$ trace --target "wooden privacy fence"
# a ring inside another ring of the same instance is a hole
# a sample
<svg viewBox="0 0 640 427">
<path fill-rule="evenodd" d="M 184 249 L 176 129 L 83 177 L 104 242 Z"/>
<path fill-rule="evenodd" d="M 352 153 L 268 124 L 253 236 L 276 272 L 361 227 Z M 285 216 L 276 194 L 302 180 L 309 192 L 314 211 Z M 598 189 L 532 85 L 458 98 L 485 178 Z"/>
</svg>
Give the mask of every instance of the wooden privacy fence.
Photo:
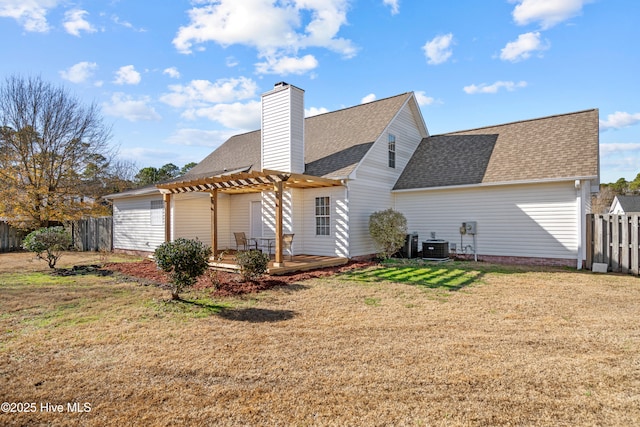
<svg viewBox="0 0 640 427">
<path fill-rule="evenodd" d="M 99 217 L 97 218 L 87 218 L 71 222 L 70 226 L 70 230 L 75 248 L 79 251 L 112 251 L 113 224 L 112 217 Z"/>
<path fill-rule="evenodd" d="M 640 215 L 614 215 L 588 214 L 587 219 L 587 254 L 586 267 L 591 270 L 594 263 L 607 264 L 609 271 L 639 275 L 640 269 Z"/>
<path fill-rule="evenodd" d="M 5 252 L 19 250 L 21 249 L 22 242 L 26 234 L 24 231 L 14 228 L 4 221 L 0 221 L 0 252 Z"/>
</svg>

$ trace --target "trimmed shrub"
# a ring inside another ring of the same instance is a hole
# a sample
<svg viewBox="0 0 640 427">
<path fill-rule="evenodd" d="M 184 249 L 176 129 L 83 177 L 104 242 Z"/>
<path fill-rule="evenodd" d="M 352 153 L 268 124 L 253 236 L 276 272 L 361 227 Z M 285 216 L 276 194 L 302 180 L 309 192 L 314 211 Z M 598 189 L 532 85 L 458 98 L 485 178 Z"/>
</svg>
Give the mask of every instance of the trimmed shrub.
<svg viewBox="0 0 640 427">
<path fill-rule="evenodd" d="M 209 258 L 211 254 L 211 248 L 204 245 L 201 241 L 197 240 L 179 238 L 172 242 L 165 242 L 158 247 L 154 253 L 155 260 L 157 267 L 170 274 L 172 300 L 179 300 L 179 294 L 184 288 L 189 287 L 196 283 L 197 279 L 207 270 Z"/>
<path fill-rule="evenodd" d="M 57 262 L 61 256 L 63 251 L 68 250 L 72 243 L 71 235 L 61 226 L 55 226 L 57 227 L 40 228 L 28 234 L 23 243 L 23 248 L 31 252 L 35 252 L 37 257 L 47 261 L 50 268 L 54 269 Z"/>
<path fill-rule="evenodd" d="M 399 250 L 403 245 L 405 241 L 407 230 L 407 222 L 405 216 L 401 213 L 390 208 L 383 211 L 374 212 L 369 219 L 369 232 L 377 247 L 379 256 L 385 259 L 389 258 Z"/>
<path fill-rule="evenodd" d="M 240 268 L 240 273 L 244 281 L 257 279 L 267 272 L 269 256 L 258 250 L 250 250 L 246 251 L 238 252 L 236 256 L 236 261 Z"/>
</svg>

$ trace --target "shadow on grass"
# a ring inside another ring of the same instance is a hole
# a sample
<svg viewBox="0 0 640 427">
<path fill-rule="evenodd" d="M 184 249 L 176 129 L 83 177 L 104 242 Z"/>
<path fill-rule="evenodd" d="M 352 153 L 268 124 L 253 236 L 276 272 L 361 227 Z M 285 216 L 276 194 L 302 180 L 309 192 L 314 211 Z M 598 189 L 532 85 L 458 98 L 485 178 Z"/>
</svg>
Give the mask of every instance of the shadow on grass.
<svg viewBox="0 0 640 427">
<path fill-rule="evenodd" d="M 229 308 L 229 304 L 224 304 L 216 303 L 208 299 L 187 300 L 180 298 L 175 300 L 171 299 L 167 300 L 161 300 L 156 303 L 160 310 L 164 312 L 179 313 L 197 318 L 206 317 L 219 314 Z"/>
<path fill-rule="evenodd" d="M 78 266 L 74 266 L 71 268 L 58 268 L 51 270 L 51 275 L 62 276 L 92 275 L 101 276 L 109 276 L 113 275 L 113 271 L 103 269 L 98 265 L 82 265 Z"/>
<path fill-rule="evenodd" d="M 475 270 L 457 268 L 457 266 L 437 264 L 435 265 L 388 265 L 359 270 L 344 273 L 339 277 L 349 280 L 364 282 L 380 282 L 387 281 L 407 284 L 420 287 L 434 289 L 443 289 L 451 291 L 457 291 L 478 282 L 484 276 L 484 272 Z"/>
<path fill-rule="evenodd" d="M 275 310 L 255 308 L 244 308 L 240 309 L 232 309 L 224 310 L 218 315 L 221 317 L 228 320 L 240 321 L 252 323 L 267 323 L 284 321 L 292 319 L 296 314 L 296 312 L 291 310 Z"/>
</svg>

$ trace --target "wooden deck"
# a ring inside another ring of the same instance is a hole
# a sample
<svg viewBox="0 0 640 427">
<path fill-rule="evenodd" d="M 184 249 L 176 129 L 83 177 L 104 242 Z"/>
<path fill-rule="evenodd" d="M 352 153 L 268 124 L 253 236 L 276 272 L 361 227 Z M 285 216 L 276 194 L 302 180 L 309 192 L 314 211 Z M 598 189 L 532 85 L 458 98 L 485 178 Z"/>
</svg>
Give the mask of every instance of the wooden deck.
<svg viewBox="0 0 640 427">
<path fill-rule="evenodd" d="M 268 267 L 268 274 L 275 275 L 280 275 L 294 272 L 305 271 L 328 267 L 343 265 L 348 262 L 348 258 L 338 257 L 334 257 L 300 254 L 302 255 L 295 255 L 290 259 L 289 255 L 284 257 L 284 265 L 279 267 L 274 267 L 273 255 L 271 255 L 271 260 Z M 228 253 L 219 261 L 211 260 L 209 264 L 212 268 L 225 271 L 238 272 L 240 267 L 235 263 L 234 253 Z"/>
</svg>

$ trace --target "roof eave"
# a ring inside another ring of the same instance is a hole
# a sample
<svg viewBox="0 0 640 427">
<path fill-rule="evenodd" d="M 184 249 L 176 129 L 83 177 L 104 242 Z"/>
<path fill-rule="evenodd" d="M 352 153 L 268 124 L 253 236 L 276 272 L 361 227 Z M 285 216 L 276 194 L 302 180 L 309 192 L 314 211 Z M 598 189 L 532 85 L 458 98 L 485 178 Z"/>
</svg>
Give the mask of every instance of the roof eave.
<svg viewBox="0 0 640 427">
<path fill-rule="evenodd" d="M 577 176 L 573 177 L 551 178 L 532 180 L 521 180 L 511 181 L 491 182 L 470 184 L 429 187 L 425 187 L 402 189 L 396 189 L 390 190 L 394 193 L 422 191 L 432 191 L 456 189 L 460 189 L 479 188 L 512 185 L 537 184 L 560 182 L 580 181 L 598 179 L 597 175 L 591 176 Z"/>
</svg>

